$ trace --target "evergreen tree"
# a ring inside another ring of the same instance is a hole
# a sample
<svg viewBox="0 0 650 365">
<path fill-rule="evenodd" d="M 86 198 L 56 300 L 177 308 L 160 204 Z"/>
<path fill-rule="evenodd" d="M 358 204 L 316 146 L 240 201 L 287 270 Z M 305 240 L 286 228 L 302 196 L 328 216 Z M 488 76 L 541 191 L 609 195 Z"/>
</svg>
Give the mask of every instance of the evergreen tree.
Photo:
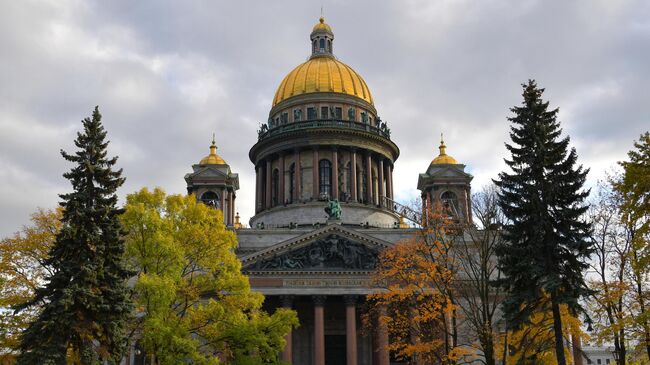
<svg viewBox="0 0 650 365">
<path fill-rule="evenodd" d="M 63 211 L 62 226 L 46 261 L 52 272 L 43 287 L 37 289 L 35 298 L 21 307 L 42 305 L 41 313 L 22 334 L 21 353 L 18 359 L 18 364 L 65 364 L 67 356 L 72 356 L 83 364 L 99 364 L 100 359 L 117 364 L 124 351 L 126 323 L 132 309 L 125 281 L 130 275 L 123 264 L 124 245 L 118 216 L 121 212 L 116 206 L 117 200 L 116 191 L 124 182 L 121 169 L 113 172 L 117 157 L 107 158 L 107 148 L 106 133 L 101 123 L 101 116 L 96 106 L 92 117 L 82 120 L 84 131 L 78 134 L 75 143 L 78 149 L 74 155 L 61 151 L 62 157 L 76 165 L 63 176 L 71 182 L 73 189 L 71 193 L 60 195 Z"/>
<path fill-rule="evenodd" d="M 562 335 L 560 304 L 566 304 L 571 313 L 583 312 L 578 299 L 590 293 L 584 281 L 583 272 L 588 267 L 586 260 L 593 250 L 588 238 L 591 227 L 581 218 L 588 208 L 584 201 L 590 192 L 582 190 L 588 170 L 576 165 L 577 155 L 575 149 L 568 150 L 569 137 L 560 138 L 561 130 L 557 117 L 558 109 L 548 110 L 549 103 L 542 100 L 543 89 L 537 87 L 535 81 L 529 80 L 527 84 L 523 84 L 523 106 L 512 107 L 513 117 L 508 118 L 512 123 L 510 136 L 513 143 L 505 145 L 511 154 L 511 159 L 504 160 L 513 173 L 501 172 L 496 183 L 499 188 L 499 204 L 508 221 L 504 227 L 504 243 L 497 248 L 500 269 L 503 275 L 498 282 L 507 292 L 503 308 L 509 327 L 516 328 L 528 323 L 532 314 L 541 311 L 545 295 L 550 296 L 555 340 L 555 350 L 558 365 L 566 365 Z"/>
</svg>

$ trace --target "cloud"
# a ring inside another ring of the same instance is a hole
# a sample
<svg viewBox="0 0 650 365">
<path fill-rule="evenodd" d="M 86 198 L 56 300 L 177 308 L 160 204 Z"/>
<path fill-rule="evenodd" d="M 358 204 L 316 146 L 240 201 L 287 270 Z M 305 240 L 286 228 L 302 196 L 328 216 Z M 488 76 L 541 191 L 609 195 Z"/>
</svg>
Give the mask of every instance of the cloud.
<svg viewBox="0 0 650 365">
<path fill-rule="evenodd" d="M 237 202 L 244 221 L 253 214 L 254 171 L 247 152 L 255 142 L 258 123 L 267 119 L 273 94 L 284 75 L 309 55 L 309 33 L 319 14 L 320 4 L 283 0 L 273 2 L 143 1 L 25 1 L 0 3 L 0 165 L 0 235 L 5 236 L 25 224 L 36 207 L 55 207 L 60 193 L 71 189 L 61 174 L 71 167 L 59 157 L 59 149 L 73 150 L 73 140 L 82 120 L 99 104 L 111 142 L 109 152 L 117 156 L 127 179 L 120 196 L 144 186 L 161 186 L 171 193 L 185 193 L 184 174 L 207 153 L 212 133 L 216 132 L 219 152 L 240 176 L 241 187 Z M 336 56 L 363 75 L 373 93 L 378 112 L 390 126 L 401 153 L 395 168 L 395 188 L 398 198 L 407 201 L 418 195 L 416 188 L 417 176 L 437 153 L 440 133 L 444 132 L 449 153 L 464 164 L 474 176 L 474 190 L 489 182 L 504 166 L 509 108 L 520 103 L 521 83 L 532 77 L 547 89 L 545 96 L 559 111 L 565 133 L 569 134 L 584 166 L 591 167 L 590 184 L 625 155 L 635 138 L 650 126 L 649 92 L 650 76 L 650 4 L 644 1 L 446 1 L 415 0 L 388 2 L 330 0 L 324 3 L 326 19 L 334 28 Z"/>
</svg>

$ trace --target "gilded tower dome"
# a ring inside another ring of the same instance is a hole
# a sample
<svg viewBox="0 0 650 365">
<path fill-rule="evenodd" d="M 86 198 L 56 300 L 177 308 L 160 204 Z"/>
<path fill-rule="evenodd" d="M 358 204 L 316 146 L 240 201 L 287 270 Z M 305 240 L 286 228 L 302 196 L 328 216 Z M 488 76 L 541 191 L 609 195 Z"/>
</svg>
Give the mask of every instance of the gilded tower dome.
<svg viewBox="0 0 650 365">
<path fill-rule="evenodd" d="M 273 106 L 294 96 L 312 93 L 339 93 L 357 97 L 372 105 L 373 101 L 369 88 L 363 78 L 349 66 L 336 59 L 333 54 L 333 41 L 334 37 L 330 26 L 321 17 L 319 21 L 314 27 L 310 36 L 312 43 L 312 54 L 309 60 L 294 68 L 282 81 L 275 94 Z"/>
<path fill-rule="evenodd" d="M 201 165 L 225 165 L 227 164 L 225 160 L 220 156 L 217 153 L 217 148 L 216 143 L 214 137 L 213 138 L 212 142 L 210 146 L 210 154 L 201 159 L 202 160 L 198 163 Z"/>
<path fill-rule="evenodd" d="M 457 160 L 451 156 L 446 154 L 446 146 L 441 135 L 441 142 L 439 148 L 440 152 L 438 156 L 432 160 L 431 164 L 435 165 L 450 164 L 458 164 Z"/>
</svg>

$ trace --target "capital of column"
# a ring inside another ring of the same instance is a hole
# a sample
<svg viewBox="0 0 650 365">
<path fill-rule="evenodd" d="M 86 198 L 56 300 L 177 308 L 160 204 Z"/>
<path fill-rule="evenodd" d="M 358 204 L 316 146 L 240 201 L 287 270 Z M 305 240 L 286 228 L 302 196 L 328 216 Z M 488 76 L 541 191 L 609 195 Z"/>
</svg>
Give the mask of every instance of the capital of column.
<svg viewBox="0 0 650 365">
<path fill-rule="evenodd" d="M 327 298 L 327 296 L 321 295 L 315 295 L 311 297 L 313 301 L 316 306 L 323 306 Z"/>
</svg>

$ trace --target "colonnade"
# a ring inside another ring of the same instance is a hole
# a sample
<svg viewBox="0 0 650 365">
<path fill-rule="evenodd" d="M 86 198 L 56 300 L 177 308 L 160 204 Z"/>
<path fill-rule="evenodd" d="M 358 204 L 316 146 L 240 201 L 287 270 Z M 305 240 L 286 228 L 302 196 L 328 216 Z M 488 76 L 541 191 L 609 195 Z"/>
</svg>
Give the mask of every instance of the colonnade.
<svg viewBox="0 0 650 365">
<path fill-rule="evenodd" d="M 327 350 L 325 347 L 325 304 L 329 297 L 322 295 L 311 296 L 313 304 L 313 365 L 325 365 L 325 353 Z M 357 322 L 357 305 L 359 297 L 355 295 L 347 295 L 343 297 L 345 305 L 346 351 L 346 365 L 357 365 L 358 355 L 358 346 L 357 342 L 358 334 L 356 326 Z M 378 324 L 376 334 L 375 344 L 373 350 L 373 364 L 380 365 L 389 365 L 390 361 L 388 346 L 389 342 L 388 332 L 384 325 Z M 281 354 L 281 360 L 291 362 L 293 358 L 293 342 L 291 331 L 286 337 L 286 345 Z M 281 307 L 291 309 L 293 304 L 294 296 L 281 296 Z"/>
<path fill-rule="evenodd" d="M 371 151 L 352 148 L 334 147 L 330 149 L 326 147 L 315 147 L 310 149 L 296 149 L 273 154 L 259 161 L 256 165 L 256 213 L 275 206 L 307 200 L 318 200 L 322 198 L 319 163 L 325 152 L 328 152 L 328 159 L 331 164 L 331 195 L 327 198 L 334 198 L 348 202 L 361 202 L 366 204 L 381 205 L 383 196 L 393 199 L 393 162 L 383 155 Z M 311 191 L 307 198 L 303 188 L 303 170 L 312 168 L 311 185 Z M 286 163 L 293 164 L 293 170 L 288 180 L 293 189 L 289 192 L 290 196 L 286 193 Z M 349 164 L 349 177 L 340 173 L 347 166 L 340 166 L 338 160 L 343 157 Z M 311 166 L 303 166 L 305 152 L 311 154 Z M 340 180 L 341 176 L 348 177 L 342 184 Z M 274 178 L 274 172 L 278 174 L 277 183 Z"/>
</svg>

